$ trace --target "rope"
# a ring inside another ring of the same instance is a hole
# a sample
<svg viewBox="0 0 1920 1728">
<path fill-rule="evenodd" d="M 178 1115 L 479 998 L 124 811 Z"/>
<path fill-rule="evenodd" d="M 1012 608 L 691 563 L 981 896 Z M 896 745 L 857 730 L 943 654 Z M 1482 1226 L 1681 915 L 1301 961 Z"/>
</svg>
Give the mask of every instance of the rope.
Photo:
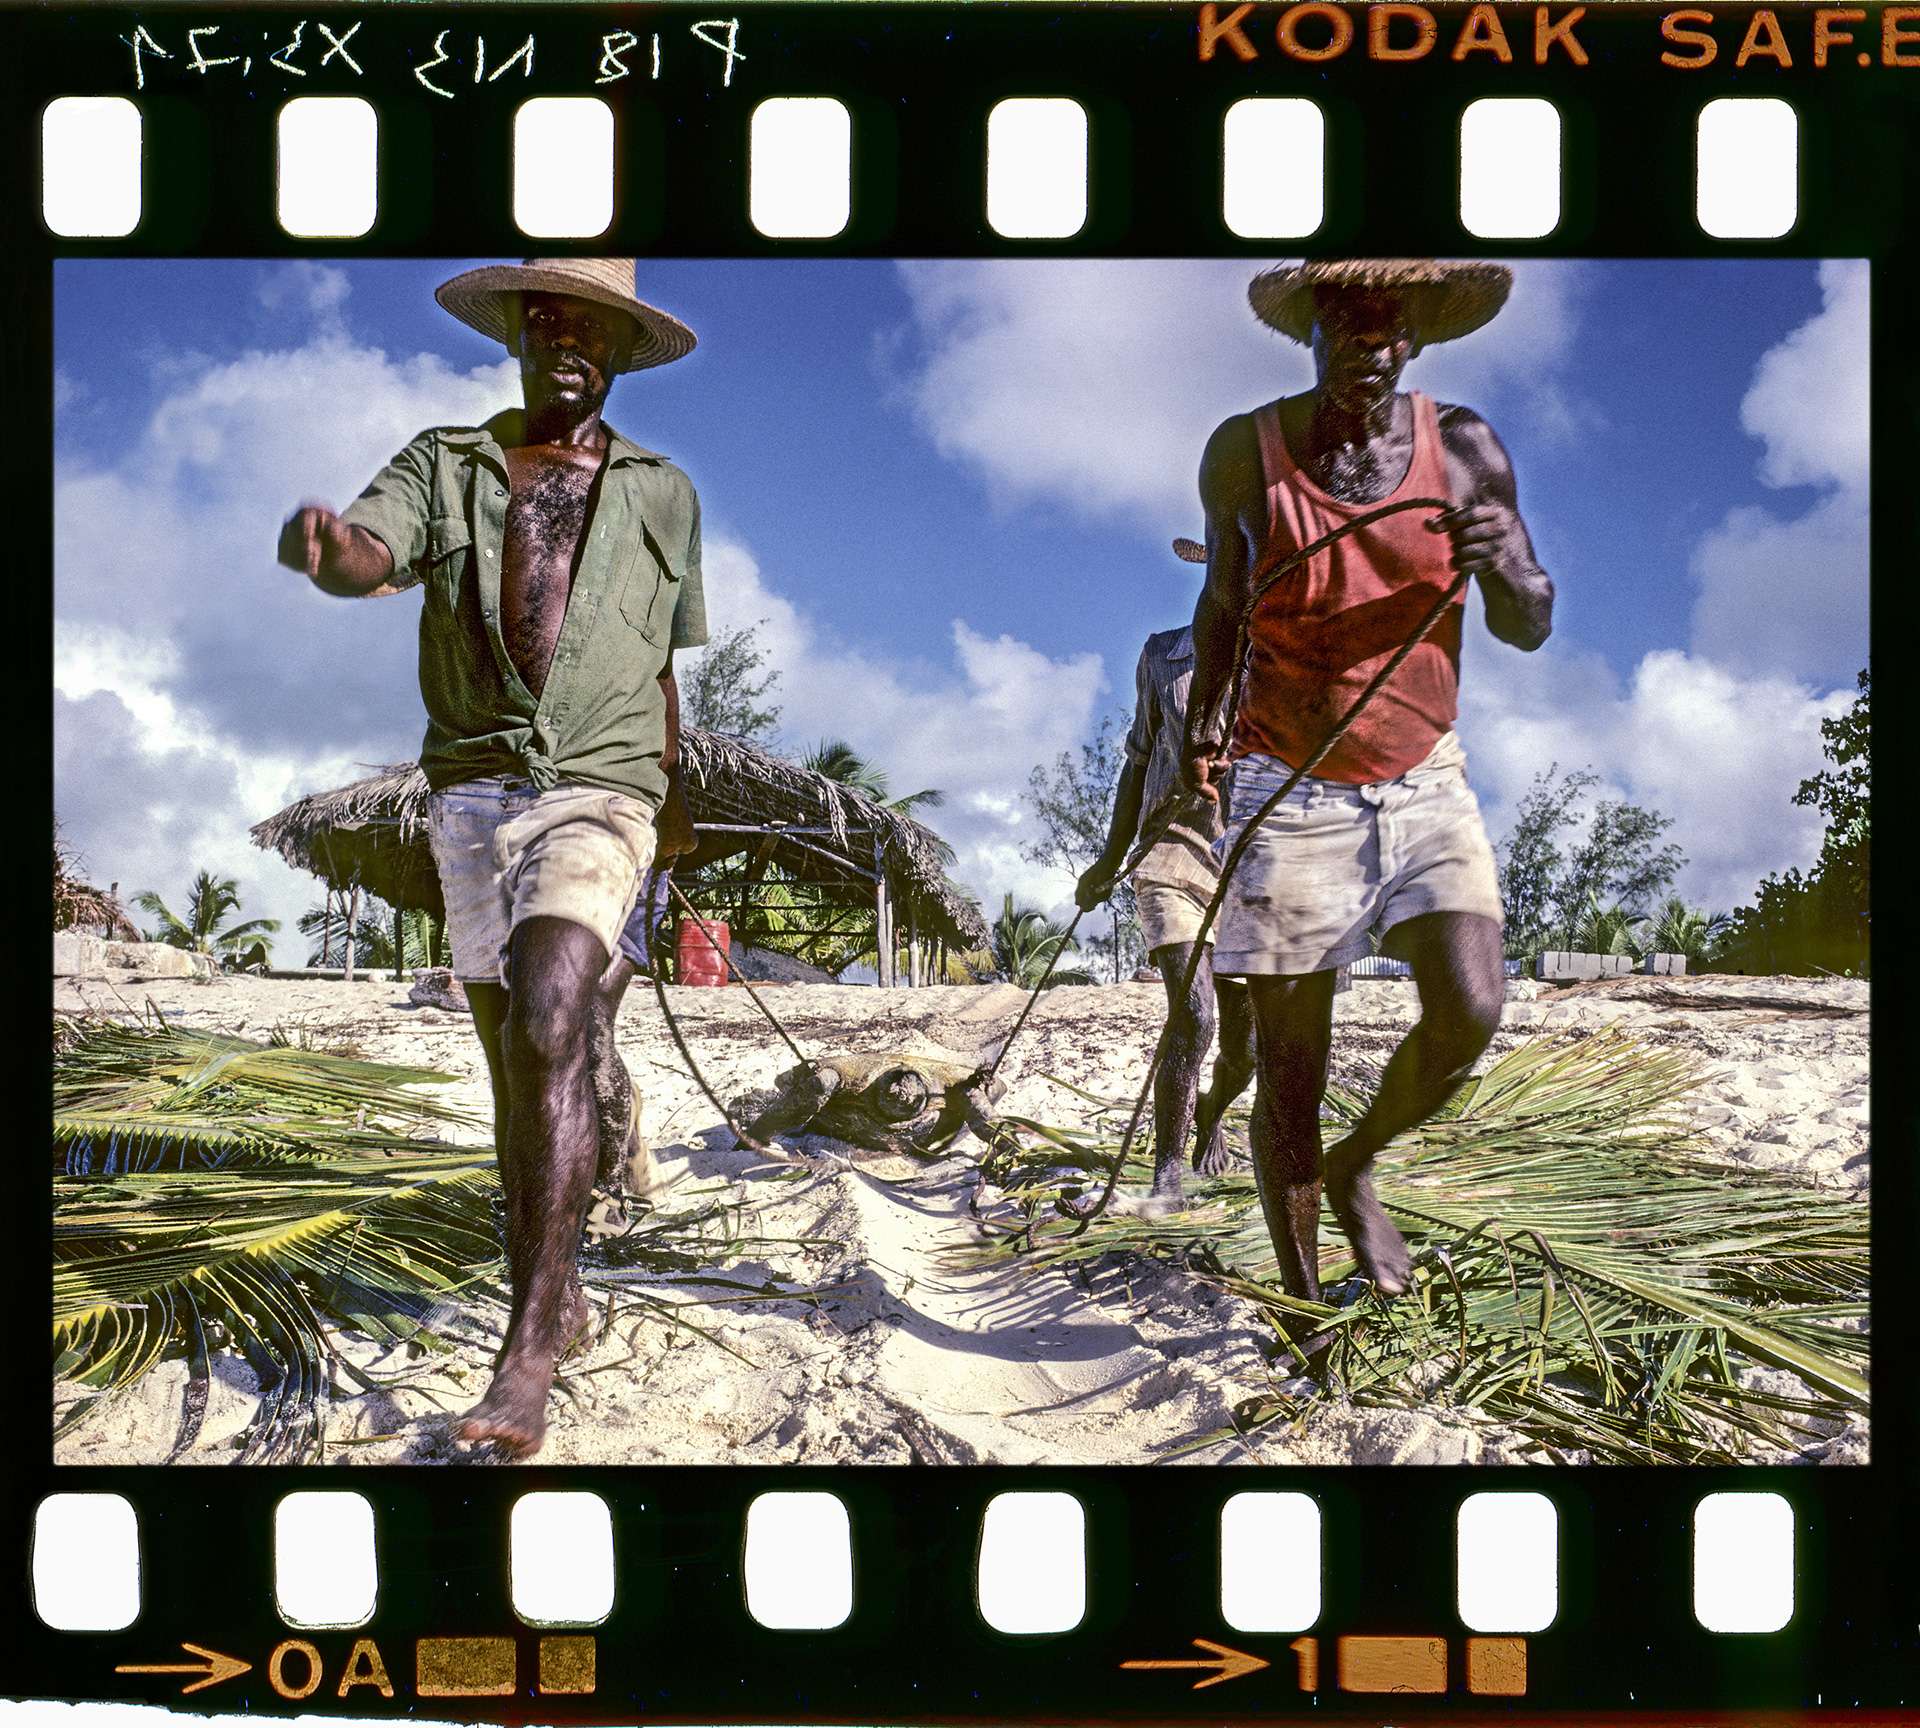
<svg viewBox="0 0 1920 1728">
<path fill-rule="evenodd" d="M 1376 507 L 1340 525 L 1279 561 L 1257 586 L 1242 613 L 1236 639 L 1234 683 L 1225 710 L 1226 734 L 1230 736 L 1244 688 L 1247 645 L 1253 613 L 1267 593 L 1281 578 L 1345 536 L 1392 515 L 1412 509 L 1447 509 L 1446 500 L 1422 496 Z M 1366 690 L 1308 762 L 1282 790 L 1280 797 L 1324 758 L 1340 740 L 1388 674 L 1398 666 L 1426 634 L 1459 588 L 1458 582 L 1441 605 Z M 1147 816 L 1123 866 L 1115 873 L 1115 880 L 1130 874 L 1161 839 L 1190 795 L 1175 786 Z M 1043 974 L 1030 993 L 1008 1035 L 984 1076 L 991 1083 L 1042 993 L 1087 909 L 1078 910 Z M 1186 996 L 1192 985 L 1191 973 L 1181 993 Z"/>
<path fill-rule="evenodd" d="M 1255 832 L 1303 778 L 1330 753 L 1393 672 L 1399 668 L 1463 592 L 1473 572 L 1460 572 L 1441 598 L 1340 719 L 1324 741 L 1300 768 L 1295 769 L 1251 818 L 1224 859 L 1219 881 L 1208 903 L 1178 992 L 1181 998 L 1190 997 L 1206 942 L 1233 875 Z M 1164 1056 L 1172 1023 L 1169 1017 L 1163 1027 L 1100 1201 L 1084 1213 L 1068 1207 L 1079 1222 L 1071 1235 L 1078 1236 L 1107 1208 L 1116 1190 Z"/>
<path fill-rule="evenodd" d="M 655 956 L 650 973 L 661 1011 L 679 1054 L 701 1090 L 738 1142 L 757 1152 L 768 1152 L 766 1146 L 743 1131 L 708 1083 L 688 1047 L 669 1003 L 660 970 L 660 961 Z"/>
<path fill-rule="evenodd" d="M 728 951 L 720 946 L 697 911 L 691 904 L 677 884 L 668 878 L 669 891 L 715 953 L 719 955 L 729 973 L 745 990 L 751 1000 L 800 1063 L 805 1064 L 809 1060 L 777 1017 L 741 971 Z"/>
</svg>

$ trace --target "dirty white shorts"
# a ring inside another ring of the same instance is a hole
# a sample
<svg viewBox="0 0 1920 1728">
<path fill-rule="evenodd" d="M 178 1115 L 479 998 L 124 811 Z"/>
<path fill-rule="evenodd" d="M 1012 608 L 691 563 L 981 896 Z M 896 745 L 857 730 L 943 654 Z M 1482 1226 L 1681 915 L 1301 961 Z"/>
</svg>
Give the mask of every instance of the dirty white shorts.
<svg viewBox="0 0 1920 1728">
<path fill-rule="evenodd" d="M 1362 786 L 1305 778 L 1262 823 L 1234 873 L 1218 922 L 1214 971 L 1228 975 L 1298 975 L 1334 969 L 1369 955 L 1372 936 L 1417 916 L 1445 911 L 1503 919 L 1496 866 L 1458 740 L 1448 731 L 1422 763 L 1396 779 Z M 1223 858 L 1254 815 L 1290 774 L 1289 766 L 1270 756 L 1250 755 L 1233 763 L 1229 823 L 1216 849 Z"/>
<path fill-rule="evenodd" d="M 1133 882 L 1144 949 L 1150 954 L 1162 947 L 1172 945 L 1190 945 L 1197 939 L 1211 892 L 1196 885 L 1141 880 L 1136 876 Z M 1211 945 L 1215 940 L 1215 931 L 1209 931 L 1206 940 Z"/>
<path fill-rule="evenodd" d="M 641 874 L 654 855 L 654 813 L 643 800 L 597 787 L 563 784 L 541 794 L 527 781 L 490 777 L 461 783 L 433 794 L 428 801 L 428 832 L 443 894 L 455 976 L 464 982 L 506 982 L 506 947 L 513 929 L 529 917 L 559 917 L 591 930 L 610 957 L 637 898 Z"/>
</svg>

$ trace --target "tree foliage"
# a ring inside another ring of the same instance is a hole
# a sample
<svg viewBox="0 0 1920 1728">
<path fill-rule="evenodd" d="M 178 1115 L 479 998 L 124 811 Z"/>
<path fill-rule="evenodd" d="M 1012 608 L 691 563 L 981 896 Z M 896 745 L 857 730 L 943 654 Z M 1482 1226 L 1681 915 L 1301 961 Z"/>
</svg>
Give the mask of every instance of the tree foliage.
<svg viewBox="0 0 1920 1728">
<path fill-rule="evenodd" d="M 1055 966 L 1047 982 L 1049 988 L 1064 984 L 1085 984 L 1093 982 L 1086 970 L 1066 963 L 1075 950 L 1064 927 L 1035 908 L 1017 906 L 1011 893 L 1005 895 L 1002 910 L 990 929 L 996 969 L 1010 981 L 1030 990 L 1039 984 L 1051 963 Z"/>
<path fill-rule="evenodd" d="M 1507 953 L 1522 958 L 1561 945 L 1589 952 L 1624 952 L 1628 949 L 1591 948 L 1580 938 L 1582 927 L 1611 916 L 1606 940 L 1642 920 L 1669 888 L 1687 859 L 1679 847 L 1663 840 L 1673 818 L 1624 800 L 1600 800 L 1577 839 L 1569 843 L 1565 832 L 1580 828 L 1583 800 L 1600 778 L 1588 768 L 1560 773 L 1556 762 L 1537 775 L 1516 809 L 1514 824 L 1499 851 L 1500 882 L 1505 909 Z"/>
<path fill-rule="evenodd" d="M 1856 699 L 1845 715 L 1822 721 L 1823 751 L 1832 767 L 1801 782 L 1793 802 L 1820 810 L 1827 822 L 1820 854 L 1810 872 L 1771 873 L 1757 886 L 1754 904 L 1736 911 L 1723 948 L 1722 964 L 1731 970 L 1759 973 L 1833 971 L 1866 975 L 1870 968 L 1870 674 L 1865 668 L 1858 675 Z"/>
<path fill-rule="evenodd" d="M 681 721 L 684 725 L 764 742 L 772 737 L 782 711 L 780 703 L 766 700 L 780 680 L 781 672 L 768 666 L 769 654 L 759 634 L 766 620 L 715 634 L 698 657 L 690 657 L 684 669 L 677 672 Z"/>
<path fill-rule="evenodd" d="M 1105 718 L 1091 740 L 1072 750 L 1061 751 L 1050 766 L 1034 767 L 1028 779 L 1028 800 L 1040 824 L 1040 836 L 1020 848 L 1024 860 L 1081 875 L 1104 852 L 1117 786 L 1125 765 L 1123 722 L 1111 714 Z M 1108 932 L 1088 939 L 1088 949 L 1110 964 L 1116 981 L 1144 963 L 1136 895 L 1129 881 L 1117 882 L 1109 901 L 1112 923 Z"/>
<path fill-rule="evenodd" d="M 265 918 L 226 923 L 228 916 L 242 909 L 236 879 L 218 878 L 201 869 L 190 886 L 185 916 L 175 914 L 155 891 L 147 890 L 135 896 L 135 904 L 158 920 L 158 926 L 147 935 L 151 941 L 224 958 L 238 955 L 279 930 L 279 920 Z"/>
</svg>

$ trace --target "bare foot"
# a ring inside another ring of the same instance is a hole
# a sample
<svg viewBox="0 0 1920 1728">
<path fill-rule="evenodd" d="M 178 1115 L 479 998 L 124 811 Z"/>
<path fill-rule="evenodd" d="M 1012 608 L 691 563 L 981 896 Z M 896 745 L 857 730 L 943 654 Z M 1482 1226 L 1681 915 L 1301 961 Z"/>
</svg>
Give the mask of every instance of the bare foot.
<svg viewBox="0 0 1920 1728">
<path fill-rule="evenodd" d="M 1232 1168 L 1233 1156 L 1222 1127 L 1216 1125 L 1203 1149 L 1197 1138 L 1193 1158 L 1193 1166 L 1200 1174 L 1216 1177 L 1226 1174 Z"/>
<path fill-rule="evenodd" d="M 452 1436 L 458 1441 L 495 1444 L 510 1457 L 529 1457 L 542 1446 L 546 1429 L 545 1405 L 554 1369 L 522 1358 L 518 1364 L 500 1366 L 484 1398 L 452 1427 Z"/>
<path fill-rule="evenodd" d="M 1411 1283 L 1411 1258 L 1404 1240 L 1380 1204 L 1365 1169 L 1354 1170 L 1341 1167 L 1329 1156 L 1324 1179 L 1328 1204 L 1353 1247 L 1362 1273 L 1371 1280 L 1380 1294 L 1391 1296 L 1403 1293 Z"/>
</svg>

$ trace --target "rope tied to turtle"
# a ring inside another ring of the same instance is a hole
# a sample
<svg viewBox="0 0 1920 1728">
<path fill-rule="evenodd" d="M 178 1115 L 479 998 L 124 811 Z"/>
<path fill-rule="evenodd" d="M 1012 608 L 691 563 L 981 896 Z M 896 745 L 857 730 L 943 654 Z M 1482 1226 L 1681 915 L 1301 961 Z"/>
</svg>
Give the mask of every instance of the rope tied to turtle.
<svg viewBox="0 0 1920 1728">
<path fill-rule="evenodd" d="M 1219 879 L 1203 915 L 1178 995 L 1190 998 L 1204 947 L 1232 878 L 1256 831 L 1303 779 L 1335 749 L 1381 689 L 1459 599 L 1472 573 L 1463 570 L 1302 764 L 1295 769 L 1246 824 L 1223 860 Z M 1235 677 L 1222 711 L 1225 737 L 1230 739 L 1244 692 L 1252 616 L 1273 585 L 1343 538 L 1390 516 L 1416 509 L 1447 510 L 1444 498 L 1416 497 L 1374 507 L 1341 524 L 1277 562 L 1254 589 L 1239 619 L 1234 657 Z M 1063 1199 L 1059 1204 L 1077 1223 L 1072 1235 L 1081 1235 L 1112 1201 L 1165 1055 L 1172 1020 L 1164 1022 L 1105 1187 L 1095 1205 L 1081 1212 Z M 1077 908 L 991 1063 L 977 1072 L 982 1086 L 990 1087 L 1070 944 L 1087 908 Z M 669 881 L 669 892 L 799 1063 L 809 1061 L 795 1040 L 706 925 L 676 882 Z M 657 955 L 650 969 L 659 1006 L 683 1063 L 740 1144 L 765 1151 L 739 1128 L 698 1067 L 669 1003 Z M 1176 785 L 1147 816 L 1115 880 L 1130 873 L 1163 838 L 1182 807 L 1197 795 Z"/>
</svg>

